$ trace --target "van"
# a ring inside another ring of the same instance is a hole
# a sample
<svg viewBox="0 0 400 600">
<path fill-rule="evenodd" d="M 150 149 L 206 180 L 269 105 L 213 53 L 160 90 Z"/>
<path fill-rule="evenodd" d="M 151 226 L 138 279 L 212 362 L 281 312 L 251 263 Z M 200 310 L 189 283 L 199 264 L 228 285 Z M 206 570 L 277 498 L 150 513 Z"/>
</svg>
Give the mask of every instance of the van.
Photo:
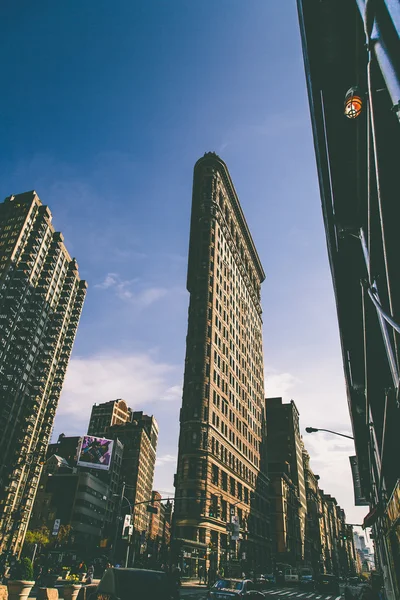
<svg viewBox="0 0 400 600">
<path fill-rule="evenodd" d="M 298 583 L 299 581 L 299 575 L 297 569 L 293 568 L 286 568 L 284 572 L 284 579 L 285 583 Z"/>
</svg>

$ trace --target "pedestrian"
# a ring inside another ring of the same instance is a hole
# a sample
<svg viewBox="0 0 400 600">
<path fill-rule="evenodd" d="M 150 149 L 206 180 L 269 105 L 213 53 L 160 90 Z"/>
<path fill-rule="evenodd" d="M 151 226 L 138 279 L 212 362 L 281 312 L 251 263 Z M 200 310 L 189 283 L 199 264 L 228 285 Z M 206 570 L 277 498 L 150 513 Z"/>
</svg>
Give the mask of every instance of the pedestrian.
<svg viewBox="0 0 400 600">
<path fill-rule="evenodd" d="M 87 584 L 91 584 L 93 583 L 94 573 L 94 566 L 92 565 L 90 565 L 87 571 L 86 578 L 86 582 Z"/>
<path fill-rule="evenodd" d="M 203 579 L 203 567 L 204 566 L 200 565 L 198 571 L 199 580 L 199 584 L 201 584 Z"/>
</svg>

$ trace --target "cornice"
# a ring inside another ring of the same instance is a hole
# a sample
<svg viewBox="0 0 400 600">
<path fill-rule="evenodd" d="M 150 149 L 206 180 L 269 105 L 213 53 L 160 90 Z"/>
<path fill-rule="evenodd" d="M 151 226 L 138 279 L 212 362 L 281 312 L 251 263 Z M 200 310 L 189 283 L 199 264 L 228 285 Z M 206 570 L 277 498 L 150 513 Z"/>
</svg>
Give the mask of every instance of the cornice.
<svg viewBox="0 0 400 600">
<path fill-rule="evenodd" d="M 260 284 L 264 281 L 266 276 L 248 226 L 229 172 L 227 167 L 223 160 L 214 152 L 208 152 L 196 162 L 194 169 L 196 180 L 196 173 L 198 169 L 206 165 L 213 166 L 217 169 L 224 182 L 232 207 L 234 211 L 244 238 L 246 239 L 247 245 L 260 279 Z"/>
</svg>

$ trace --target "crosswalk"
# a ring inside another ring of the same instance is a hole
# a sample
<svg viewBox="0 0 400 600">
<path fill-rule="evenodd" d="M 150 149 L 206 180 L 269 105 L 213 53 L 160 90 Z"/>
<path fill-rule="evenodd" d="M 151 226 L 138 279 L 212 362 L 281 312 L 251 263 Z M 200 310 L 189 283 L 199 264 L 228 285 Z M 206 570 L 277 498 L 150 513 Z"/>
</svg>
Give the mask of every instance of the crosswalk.
<svg viewBox="0 0 400 600">
<path fill-rule="evenodd" d="M 265 597 L 270 598 L 276 600 L 296 600 L 343 600 L 343 596 L 335 594 L 322 594 L 315 592 L 296 590 L 285 588 L 276 588 L 267 591 L 263 591 Z"/>
</svg>

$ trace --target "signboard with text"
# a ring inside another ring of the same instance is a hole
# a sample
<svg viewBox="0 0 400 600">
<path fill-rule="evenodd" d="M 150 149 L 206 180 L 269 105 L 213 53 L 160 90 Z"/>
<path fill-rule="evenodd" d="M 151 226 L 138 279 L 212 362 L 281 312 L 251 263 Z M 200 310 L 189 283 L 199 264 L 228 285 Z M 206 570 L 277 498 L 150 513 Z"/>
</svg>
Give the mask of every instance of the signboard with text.
<svg viewBox="0 0 400 600">
<path fill-rule="evenodd" d="M 352 472 L 354 492 L 355 506 L 368 506 L 369 502 L 365 498 L 362 493 L 361 484 L 361 480 L 359 471 L 358 462 L 357 456 L 350 456 L 349 458 Z"/>
</svg>

